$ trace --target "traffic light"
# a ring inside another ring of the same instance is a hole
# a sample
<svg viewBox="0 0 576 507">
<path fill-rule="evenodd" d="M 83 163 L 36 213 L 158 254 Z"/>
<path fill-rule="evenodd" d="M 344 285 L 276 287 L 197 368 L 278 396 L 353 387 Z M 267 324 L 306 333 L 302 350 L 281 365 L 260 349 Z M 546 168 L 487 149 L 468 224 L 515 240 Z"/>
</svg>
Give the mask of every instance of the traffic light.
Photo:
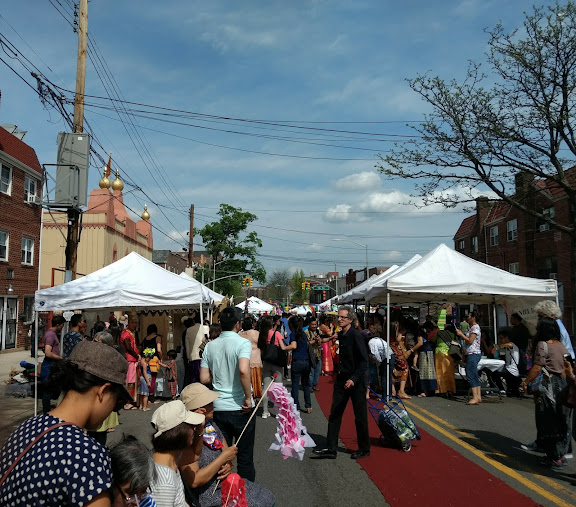
<svg viewBox="0 0 576 507">
<path fill-rule="evenodd" d="M 326 301 L 326 291 L 324 291 L 326 290 L 322 291 L 322 295 L 323 301 Z"/>
<path fill-rule="evenodd" d="M 250 288 L 253 284 L 253 280 L 250 276 L 247 280 L 248 280 L 248 286 L 250 286 Z"/>
<path fill-rule="evenodd" d="M 310 282 L 306 282 L 306 290 L 310 290 L 311 288 Z"/>
<path fill-rule="evenodd" d="M 249 282 L 248 283 L 249 279 L 248 277 L 244 277 L 242 281 L 242 286 L 243 286 L 247 287 Z"/>
<path fill-rule="evenodd" d="M 302 290 L 306 290 L 306 282 L 302 282 L 301 286 Z"/>
</svg>

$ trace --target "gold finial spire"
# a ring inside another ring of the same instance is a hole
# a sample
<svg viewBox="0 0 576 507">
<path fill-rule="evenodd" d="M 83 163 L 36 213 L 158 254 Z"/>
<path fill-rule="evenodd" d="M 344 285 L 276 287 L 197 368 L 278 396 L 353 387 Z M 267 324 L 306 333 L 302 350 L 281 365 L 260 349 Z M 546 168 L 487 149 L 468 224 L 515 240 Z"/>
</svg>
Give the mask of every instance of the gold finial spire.
<svg viewBox="0 0 576 507">
<path fill-rule="evenodd" d="M 144 206 L 144 210 L 141 215 L 141 218 L 146 221 L 147 221 L 150 219 L 150 215 L 147 208 L 147 207 L 146 203 Z"/>
<path fill-rule="evenodd" d="M 112 189 L 115 190 L 122 191 L 124 187 L 124 185 L 122 181 L 120 180 L 119 173 L 118 169 L 116 169 L 116 175 L 115 179 L 112 183 Z"/>
</svg>

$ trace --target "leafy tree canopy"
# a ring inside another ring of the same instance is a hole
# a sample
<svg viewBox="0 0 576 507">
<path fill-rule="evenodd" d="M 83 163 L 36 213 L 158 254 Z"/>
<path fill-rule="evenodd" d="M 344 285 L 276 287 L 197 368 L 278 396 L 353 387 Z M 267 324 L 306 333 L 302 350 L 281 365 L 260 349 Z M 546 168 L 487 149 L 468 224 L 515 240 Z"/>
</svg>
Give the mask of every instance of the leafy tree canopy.
<svg viewBox="0 0 576 507">
<path fill-rule="evenodd" d="M 262 247 L 262 243 L 256 232 L 247 231 L 248 225 L 258 218 L 253 214 L 227 204 L 221 204 L 218 213 L 220 220 L 211 223 L 196 231 L 201 237 L 207 252 L 216 262 L 216 279 L 230 275 L 231 277 L 216 281 L 216 291 L 230 295 L 241 295 L 241 281 L 244 276 L 249 276 L 262 283 L 266 281 L 266 271 L 257 258 L 258 249 Z M 214 265 L 209 270 L 206 269 L 204 280 L 214 279 Z"/>
</svg>

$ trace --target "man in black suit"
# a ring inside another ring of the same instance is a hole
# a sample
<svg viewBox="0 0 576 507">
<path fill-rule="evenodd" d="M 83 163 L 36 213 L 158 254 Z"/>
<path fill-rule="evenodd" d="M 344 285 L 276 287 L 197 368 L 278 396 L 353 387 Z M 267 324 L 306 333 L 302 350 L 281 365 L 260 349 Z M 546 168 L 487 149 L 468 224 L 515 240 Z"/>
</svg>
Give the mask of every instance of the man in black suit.
<svg viewBox="0 0 576 507">
<path fill-rule="evenodd" d="M 370 455 L 370 442 L 369 438 L 366 393 L 364 382 L 364 375 L 369 365 L 366 343 L 363 335 L 352 326 L 357 317 L 350 306 L 342 306 L 338 312 L 338 322 L 341 329 L 339 333 L 339 368 L 334 385 L 332 405 L 328 424 L 327 449 L 314 449 L 312 459 L 335 459 L 337 455 L 338 438 L 343 414 L 349 400 L 351 399 L 354 413 L 358 445 L 358 450 L 350 456 L 354 459 L 359 459 Z"/>
</svg>

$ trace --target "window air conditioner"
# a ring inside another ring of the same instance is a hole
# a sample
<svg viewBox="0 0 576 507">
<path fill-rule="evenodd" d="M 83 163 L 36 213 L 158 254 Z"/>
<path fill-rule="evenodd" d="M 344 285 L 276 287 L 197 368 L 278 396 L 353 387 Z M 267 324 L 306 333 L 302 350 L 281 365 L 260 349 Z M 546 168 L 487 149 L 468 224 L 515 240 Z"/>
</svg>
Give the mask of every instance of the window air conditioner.
<svg viewBox="0 0 576 507">
<path fill-rule="evenodd" d="M 539 231 L 542 232 L 549 231 L 550 229 L 550 225 L 547 223 L 543 224 L 542 223 L 539 227 Z"/>
<path fill-rule="evenodd" d="M 40 197 L 34 194 L 29 194 L 27 197 L 27 203 L 32 204 L 40 204 L 41 201 Z"/>
<path fill-rule="evenodd" d="M 549 278 L 552 279 L 556 280 L 557 278 L 557 273 L 555 272 L 549 274 Z"/>
</svg>

